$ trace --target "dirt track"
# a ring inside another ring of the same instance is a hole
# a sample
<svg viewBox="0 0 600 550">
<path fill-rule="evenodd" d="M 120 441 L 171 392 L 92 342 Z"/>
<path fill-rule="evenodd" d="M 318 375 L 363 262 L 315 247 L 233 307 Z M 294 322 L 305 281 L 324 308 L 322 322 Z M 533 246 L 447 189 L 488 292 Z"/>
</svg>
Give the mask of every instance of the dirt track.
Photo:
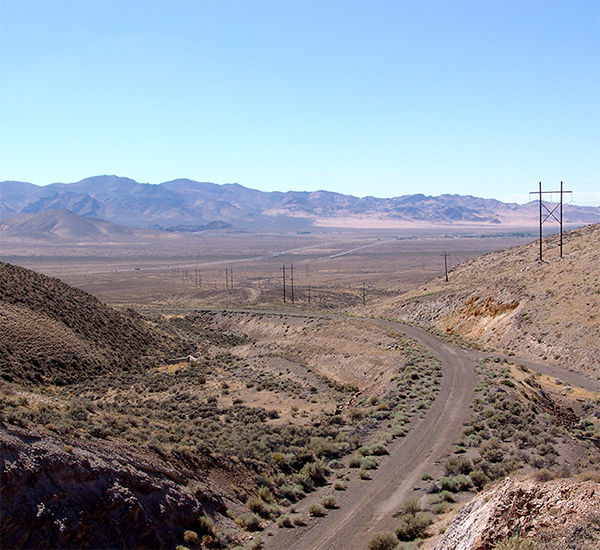
<svg viewBox="0 0 600 550">
<path fill-rule="evenodd" d="M 469 420 L 471 403 L 476 382 L 475 368 L 478 358 L 484 357 L 484 352 L 466 351 L 454 347 L 425 330 L 391 321 L 371 320 L 375 323 L 405 334 L 426 346 L 430 352 L 442 360 L 443 372 L 442 385 L 435 401 L 423 418 L 411 422 L 409 434 L 389 447 L 390 455 L 381 461 L 379 469 L 373 474 L 371 481 L 363 481 L 353 477 L 344 492 L 335 492 L 339 508 L 328 512 L 324 518 L 311 518 L 306 527 L 291 529 L 269 528 L 263 538 L 265 549 L 273 550 L 366 550 L 368 542 L 375 533 L 395 528 L 397 521 L 391 516 L 421 482 L 421 474 L 431 470 L 435 459 L 447 453 L 458 438 L 465 422 Z M 581 387 L 596 391 L 600 388 L 599 382 L 553 366 L 527 362 L 530 367 L 552 376 L 569 377 Z M 312 502 L 318 502 L 320 496 L 334 492 L 329 488 L 323 488 L 310 495 L 303 503 L 301 510 L 305 511 Z M 520 359 L 511 357 L 514 362 Z"/>
<path fill-rule="evenodd" d="M 424 417 L 412 422 L 408 435 L 390 446 L 390 455 L 382 461 L 371 481 L 363 481 L 353 478 L 345 491 L 336 493 L 339 509 L 330 511 L 326 517 L 310 520 L 307 527 L 293 530 L 273 529 L 273 536 L 264 537 L 265 548 L 271 550 L 364 550 L 373 533 L 392 528 L 395 522 L 392 515 L 420 482 L 421 475 L 432 467 L 434 459 L 447 452 L 458 437 L 465 421 L 469 419 L 469 406 L 471 402 L 476 379 L 475 372 L 476 360 L 482 353 L 467 352 L 453 347 L 424 330 L 394 322 L 382 321 L 372 321 L 398 332 L 404 333 L 425 345 L 431 352 L 442 360 L 443 375 L 441 388 L 435 401 Z M 305 507 L 324 493 L 319 491 L 307 499 Z"/>
</svg>

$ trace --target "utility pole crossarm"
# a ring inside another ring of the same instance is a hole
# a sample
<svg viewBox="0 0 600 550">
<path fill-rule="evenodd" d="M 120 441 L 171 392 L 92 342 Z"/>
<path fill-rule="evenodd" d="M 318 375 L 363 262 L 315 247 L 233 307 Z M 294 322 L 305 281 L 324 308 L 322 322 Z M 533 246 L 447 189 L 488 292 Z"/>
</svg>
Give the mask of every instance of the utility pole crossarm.
<svg viewBox="0 0 600 550">
<path fill-rule="evenodd" d="M 542 185 L 539 181 L 539 191 L 534 191 L 529 193 L 530 197 L 537 194 L 539 203 L 539 260 L 543 262 L 543 249 L 542 247 L 543 233 L 542 226 L 550 217 L 560 224 L 560 257 L 563 258 L 563 195 L 568 194 L 572 195 L 573 191 L 565 191 L 563 188 L 563 183 L 561 180 L 560 185 L 560 190 L 556 191 L 542 191 Z M 545 204 L 543 199 L 544 195 L 551 195 L 554 194 L 560 194 L 560 202 L 551 209 Z M 559 213 L 558 218 L 555 214 L 557 209 L 559 209 Z M 547 215 L 544 218 L 544 209 Z"/>
</svg>

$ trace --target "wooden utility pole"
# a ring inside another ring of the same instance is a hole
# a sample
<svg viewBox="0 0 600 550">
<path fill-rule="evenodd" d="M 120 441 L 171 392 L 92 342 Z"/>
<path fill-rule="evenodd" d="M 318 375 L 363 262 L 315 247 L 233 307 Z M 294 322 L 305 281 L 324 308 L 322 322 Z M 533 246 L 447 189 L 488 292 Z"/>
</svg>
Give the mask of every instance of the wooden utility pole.
<svg viewBox="0 0 600 550">
<path fill-rule="evenodd" d="M 362 284 L 362 293 L 363 307 L 366 306 L 366 287 L 364 281 Z"/>
<path fill-rule="evenodd" d="M 447 282 L 449 281 L 448 276 L 447 257 L 448 255 L 445 251 L 442 255 L 444 256 L 444 260 L 445 276 L 445 281 Z"/>
<path fill-rule="evenodd" d="M 291 275 L 291 301 L 293 305 L 294 303 L 294 272 L 293 265 L 292 263 L 290 267 Z"/>
<path fill-rule="evenodd" d="M 286 303 L 286 280 L 285 263 L 282 267 L 283 277 L 283 303 Z"/>
<path fill-rule="evenodd" d="M 538 192 L 529 192 L 530 195 L 538 195 L 539 205 L 539 260 L 543 262 L 543 224 L 550 218 L 552 218 L 559 223 L 560 228 L 559 249 L 560 257 L 563 258 L 563 194 L 572 194 L 572 191 L 564 191 L 562 180 L 560 183 L 560 190 L 556 191 L 542 191 L 542 183 L 539 181 Z M 560 194 L 560 202 L 551 209 L 544 203 L 543 198 L 546 194 Z M 558 218 L 555 214 L 558 208 Z M 544 218 L 544 212 L 545 211 L 546 215 Z"/>
</svg>

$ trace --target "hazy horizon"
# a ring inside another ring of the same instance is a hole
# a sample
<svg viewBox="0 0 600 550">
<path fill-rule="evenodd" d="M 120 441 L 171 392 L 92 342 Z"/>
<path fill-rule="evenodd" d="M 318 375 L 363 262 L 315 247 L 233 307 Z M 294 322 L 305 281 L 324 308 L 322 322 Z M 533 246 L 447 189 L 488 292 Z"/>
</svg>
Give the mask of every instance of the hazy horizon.
<svg viewBox="0 0 600 550">
<path fill-rule="evenodd" d="M 392 197 L 418 193 L 471 195 L 511 202 L 526 202 L 541 180 L 545 189 L 557 188 L 561 179 L 577 204 L 600 206 L 600 3 L 583 0 L 566 2 L 294 1 L 78 1 L 48 0 L 44 2 L 3 0 L 0 5 L 1 89 L 0 180 L 21 180 L 43 185 L 55 182 L 75 182 L 95 174 L 118 173 L 140 182 L 157 183 L 180 177 L 223 184 L 233 182 L 261 191 L 325 190 L 358 196 Z"/>
</svg>

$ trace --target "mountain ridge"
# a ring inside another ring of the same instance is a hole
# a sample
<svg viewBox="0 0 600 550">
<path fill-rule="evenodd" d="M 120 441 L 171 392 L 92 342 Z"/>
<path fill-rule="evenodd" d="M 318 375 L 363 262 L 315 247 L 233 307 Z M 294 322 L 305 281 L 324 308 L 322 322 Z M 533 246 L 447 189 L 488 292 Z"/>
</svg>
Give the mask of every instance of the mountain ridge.
<svg viewBox="0 0 600 550">
<path fill-rule="evenodd" d="M 538 224 L 537 201 L 522 205 L 475 197 L 452 194 L 429 196 L 420 193 L 389 198 L 360 197 L 322 190 L 314 191 L 265 192 L 248 188 L 236 183 L 218 184 L 181 178 L 157 184 L 139 183 L 132 179 L 113 175 L 89 177 L 74 183 L 56 183 L 41 187 L 32 183 L 9 181 L 0 182 L 0 215 L 5 218 L 54 210 L 66 209 L 78 215 L 98 218 L 126 226 L 167 228 L 188 225 L 205 225 L 211 222 L 225 222 L 240 230 L 259 230 L 277 223 L 277 227 L 284 228 L 289 224 L 306 229 L 312 227 L 352 227 L 357 228 L 380 227 L 457 225 L 499 227 L 534 227 Z M 584 207 L 566 204 L 564 208 L 565 224 L 573 226 L 600 222 L 600 207 Z"/>
</svg>

